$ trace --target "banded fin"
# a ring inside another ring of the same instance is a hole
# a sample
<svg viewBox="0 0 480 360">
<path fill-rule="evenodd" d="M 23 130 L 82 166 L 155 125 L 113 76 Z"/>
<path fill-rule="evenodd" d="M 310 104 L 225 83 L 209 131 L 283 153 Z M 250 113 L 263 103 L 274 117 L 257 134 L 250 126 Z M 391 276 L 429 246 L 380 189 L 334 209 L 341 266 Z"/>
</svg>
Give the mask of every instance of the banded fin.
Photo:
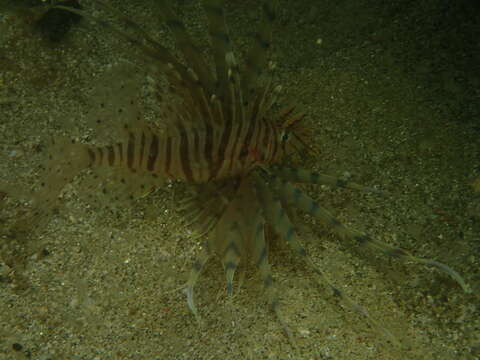
<svg viewBox="0 0 480 360">
<path fill-rule="evenodd" d="M 183 23 L 175 14 L 171 9 L 165 0 L 160 0 L 159 5 L 164 14 L 165 19 L 168 26 L 171 30 L 175 38 L 176 42 L 184 57 L 185 61 L 197 76 L 202 88 L 204 88 L 207 92 L 207 99 L 212 93 L 213 83 L 213 79 L 208 66 L 205 61 L 200 51 L 194 43 L 187 31 Z"/>
<path fill-rule="evenodd" d="M 267 67 L 267 55 L 270 49 L 272 37 L 272 28 L 275 17 L 275 12 L 273 6 L 273 2 L 270 0 L 265 0 L 262 6 L 262 10 L 264 15 L 264 19 L 254 36 L 254 42 L 245 60 L 246 67 L 241 77 L 242 79 L 242 88 L 245 99 L 245 101 L 249 102 L 257 95 L 256 90 L 257 83 L 262 73 Z"/>
<path fill-rule="evenodd" d="M 253 246 L 252 257 L 254 262 L 260 273 L 268 303 L 280 324 L 290 343 L 295 347 L 296 345 L 292 332 L 284 318 L 280 308 L 280 300 L 277 289 L 275 286 L 270 265 L 268 261 L 268 248 L 265 233 L 265 226 L 264 211 L 258 211 L 256 215 L 253 216 L 254 222 L 254 234 L 252 239 L 253 241 L 252 248 Z"/>
<path fill-rule="evenodd" d="M 304 193 L 299 189 L 287 182 L 277 177 L 271 179 L 275 191 L 285 204 L 293 205 L 298 208 L 316 218 L 326 225 L 330 226 L 341 238 L 353 240 L 357 244 L 375 249 L 391 257 L 402 259 L 433 266 L 447 274 L 457 282 L 465 293 L 471 293 L 471 289 L 461 276 L 454 270 L 445 264 L 429 259 L 425 259 L 414 256 L 409 252 L 403 249 L 389 245 L 377 240 L 373 239 L 367 234 L 348 228 L 332 215 L 327 210 Z"/>
<path fill-rule="evenodd" d="M 271 191 L 262 177 L 257 176 L 255 184 L 266 219 L 272 226 L 276 234 L 287 242 L 295 253 L 303 259 L 306 263 L 319 277 L 314 279 L 321 285 L 325 285 L 332 290 L 333 294 L 341 300 L 351 309 L 362 316 L 375 328 L 386 336 L 395 345 L 401 347 L 400 343 L 392 333 L 378 321 L 373 318 L 364 308 L 352 300 L 342 291 L 333 284 L 324 273 L 319 266 L 315 264 L 301 243 L 299 237 L 295 228 L 291 222 L 282 204 L 283 198 L 282 194 Z"/>
<path fill-rule="evenodd" d="M 198 323 L 201 324 L 201 317 L 198 312 L 194 299 L 194 288 L 203 269 L 210 256 L 208 248 L 208 243 L 202 249 L 201 254 L 194 260 L 187 283 L 186 287 L 187 303 L 188 307 L 195 317 Z"/>
</svg>

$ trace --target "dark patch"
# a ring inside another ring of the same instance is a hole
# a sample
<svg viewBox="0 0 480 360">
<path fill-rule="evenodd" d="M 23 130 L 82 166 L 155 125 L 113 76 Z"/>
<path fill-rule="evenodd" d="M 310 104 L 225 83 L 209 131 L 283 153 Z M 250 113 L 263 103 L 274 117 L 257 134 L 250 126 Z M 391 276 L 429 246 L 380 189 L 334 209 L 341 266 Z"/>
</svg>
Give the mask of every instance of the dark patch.
<svg viewBox="0 0 480 360">
<path fill-rule="evenodd" d="M 260 34 L 257 33 L 255 37 L 257 42 L 264 51 L 268 51 L 271 45 L 271 42 L 266 39 L 263 39 Z"/>
<path fill-rule="evenodd" d="M 298 203 L 301 198 L 303 194 L 301 190 L 295 187 L 293 191 L 293 196 L 292 198 L 294 203 Z"/>
<path fill-rule="evenodd" d="M 400 257 L 409 256 L 409 254 L 404 250 L 400 248 L 393 248 L 395 249 L 386 250 L 385 253 L 390 256 L 392 257 L 396 257 L 396 258 Z"/>
<path fill-rule="evenodd" d="M 42 35 L 52 42 L 58 42 L 64 39 L 64 38 L 68 33 L 72 26 L 80 21 L 82 17 L 79 15 L 63 9 L 51 8 L 45 12 L 45 14 L 36 22 L 35 27 L 39 30 Z M 58 5 L 66 6 L 77 9 L 81 9 L 80 3 L 76 0 L 68 0 L 64 1 L 59 1 Z"/>
<path fill-rule="evenodd" d="M 315 214 L 319 211 L 320 207 L 320 205 L 316 202 L 314 201 L 313 200 L 310 208 L 309 213 L 313 215 L 314 214 Z"/>
<path fill-rule="evenodd" d="M 341 225 L 340 221 L 333 217 L 330 220 L 330 224 L 332 227 L 336 227 L 341 226 Z"/>
<path fill-rule="evenodd" d="M 230 270 L 235 270 L 237 268 L 237 264 L 231 261 L 230 261 L 226 263 L 225 264 L 225 271 Z"/>
<path fill-rule="evenodd" d="M 336 184 L 336 186 L 342 188 L 346 188 L 348 184 L 348 182 L 344 180 L 341 179 L 337 179 Z"/>
<path fill-rule="evenodd" d="M 183 31 L 185 31 L 185 27 L 183 23 L 180 21 L 176 19 L 168 19 L 166 22 L 167 26 L 173 29 L 175 28 L 179 29 Z"/>
<path fill-rule="evenodd" d="M 298 252 L 299 256 L 304 257 L 308 256 L 307 255 L 307 253 L 305 249 L 306 248 L 301 247 L 300 248 Z"/>
<path fill-rule="evenodd" d="M 361 246 L 362 245 L 366 244 L 370 240 L 368 236 L 363 234 L 364 235 L 358 235 L 354 236 L 354 240 L 358 242 Z"/>
<path fill-rule="evenodd" d="M 291 241 L 295 234 L 295 230 L 294 227 L 290 226 L 285 235 L 286 240 L 289 242 Z"/>
<path fill-rule="evenodd" d="M 240 252 L 238 248 L 234 242 L 230 242 L 226 248 L 224 252 L 224 255 L 230 251 L 231 250 L 236 254 L 234 255 L 240 256 Z"/>
</svg>

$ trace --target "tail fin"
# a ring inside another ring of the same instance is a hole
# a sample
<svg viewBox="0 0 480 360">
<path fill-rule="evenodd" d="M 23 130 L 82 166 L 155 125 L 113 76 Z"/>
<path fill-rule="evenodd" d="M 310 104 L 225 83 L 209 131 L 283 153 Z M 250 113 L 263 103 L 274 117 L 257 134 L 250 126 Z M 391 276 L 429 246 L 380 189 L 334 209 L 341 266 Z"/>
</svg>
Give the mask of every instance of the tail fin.
<svg viewBox="0 0 480 360">
<path fill-rule="evenodd" d="M 14 238 L 18 239 L 32 233 L 38 228 L 45 224 L 48 219 L 50 214 L 56 210 L 58 202 L 58 198 L 65 185 L 71 182 L 78 173 L 89 166 L 91 162 L 87 145 L 80 144 L 76 144 L 67 139 L 57 139 L 49 151 L 47 163 L 38 186 L 29 194 L 32 205 L 31 210 L 24 216 L 17 220 L 9 230 L 9 235 Z"/>
</svg>

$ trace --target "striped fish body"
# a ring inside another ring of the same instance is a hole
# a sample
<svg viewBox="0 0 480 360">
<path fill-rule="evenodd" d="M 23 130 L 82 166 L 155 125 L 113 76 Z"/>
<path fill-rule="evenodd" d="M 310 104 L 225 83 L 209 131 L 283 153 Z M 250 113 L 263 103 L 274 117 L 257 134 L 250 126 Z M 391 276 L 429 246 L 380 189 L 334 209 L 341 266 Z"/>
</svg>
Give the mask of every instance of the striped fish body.
<svg viewBox="0 0 480 360">
<path fill-rule="evenodd" d="M 278 145 L 281 132 L 273 125 L 267 122 L 242 121 L 244 122 L 221 124 L 209 127 L 194 127 L 177 122 L 165 131 L 156 131 L 148 127 L 144 126 L 130 130 L 126 128 L 126 140 L 110 146 L 98 147 L 84 145 L 85 152 L 88 157 L 88 166 L 93 168 L 98 167 L 122 167 L 134 172 L 150 173 L 153 177 L 196 183 L 219 180 L 248 174 L 251 170 L 257 166 L 271 163 L 280 157 L 281 150 Z"/>
</svg>

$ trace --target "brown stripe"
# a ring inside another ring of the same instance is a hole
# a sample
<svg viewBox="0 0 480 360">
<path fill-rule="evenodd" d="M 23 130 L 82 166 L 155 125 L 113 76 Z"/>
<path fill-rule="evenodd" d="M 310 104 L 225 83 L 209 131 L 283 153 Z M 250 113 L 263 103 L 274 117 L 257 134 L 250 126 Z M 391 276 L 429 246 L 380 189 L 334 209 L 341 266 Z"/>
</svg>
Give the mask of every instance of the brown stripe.
<svg viewBox="0 0 480 360">
<path fill-rule="evenodd" d="M 141 138 L 140 146 L 139 159 L 139 167 L 141 167 L 143 162 L 145 148 L 146 138 L 145 140 L 145 135 L 144 131 L 142 131 Z"/>
<path fill-rule="evenodd" d="M 196 129 L 192 129 L 193 133 L 193 141 L 194 139 L 193 148 L 193 152 L 195 159 L 195 161 L 198 165 L 200 162 L 200 155 L 199 150 L 200 144 L 198 131 Z"/>
<path fill-rule="evenodd" d="M 98 156 L 97 162 L 98 160 L 98 165 L 101 165 L 103 160 L 103 152 L 102 148 L 97 148 Z"/>
<path fill-rule="evenodd" d="M 89 148 L 87 149 L 90 161 L 89 166 L 92 166 L 95 162 L 95 158 L 96 160 L 95 152 L 91 149 Z"/>
<path fill-rule="evenodd" d="M 192 170 L 190 166 L 189 155 L 189 144 L 187 135 L 186 130 L 183 126 L 181 122 L 177 123 L 178 130 L 180 134 L 180 142 L 179 146 L 181 165 L 187 181 L 192 181 L 193 177 Z"/>
<path fill-rule="evenodd" d="M 219 161 L 218 165 L 215 170 L 213 177 L 214 178 L 216 177 L 219 171 L 223 166 L 223 164 L 226 160 L 225 155 L 226 151 L 229 141 L 231 141 L 232 125 L 232 121 L 226 121 L 225 124 L 225 128 L 221 137 L 220 144 L 218 150 L 218 157 Z"/>
<path fill-rule="evenodd" d="M 265 132 L 261 144 L 263 148 L 262 149 L 263 157 L 264 155 L 263 161 L 268 161 L 272 160 L 273 149 L 272 149 L 275 145 L 276 140 L 275 136 L 275 132 L 271 123 L 267 121 L 265 121 Z"/>
<path fill-rule="evenodd" d="M 253 139 L 252 140 L 252 136 L 255 131 L 256 125 L 258 125 L 258 118 L 257 121 L 251 120 L 250 120 L 248 129 L 246 135 L 244 140 L 242 149 L 240 155 L 245 154 L 245 153 L 248 155 L 248 152 Z M 244 156 L 242 160 L 244 164 L 246 162 L 247 156 Z"/>
<path fill-rule="evenodd" d="M 236 150 L 242 133 L 245 125 L 245 121 L 241 121 L 238 126 L 236 134 L 232 135 L 232 141 L 234 141 L 234 143 L 232 147 L 231 155 L 230 164 L 229 170 L 232 171 L 232 170 L 236 164 L 234 163 L 239 160 L 235 158 L 237 152 Z M 240 153 L 239 152 L 238 157 L 240 157 Z M 241 148 L 242 147 L 244 146 L 240 144 Z"/>
<path fill-rule="evenodd" d="M 209 164 L 210 170 L 210 175 L 209 177 L 211 178 L 213 163 L 213 129 L 211 125 L 206 121 L 205 122 L 205 147 L 204 151 L 205 157 L 206 162 Z"/>
<path fill-rule="evenodd" d="M 259 148 L 258 148 L 261 154 L 261 161 L 266 161 L 271 158 L 270 157 L 270 153 L 271 153 L 270 149 L 271 131 L 271 127 L 270 127 L 268 122 L 266 120 L 263 125 L 264 127 L 264 131 L 262 135 L 262 137 L 259 142 Z"/>
<path fill-rule="evenodd" d="M 148 157 L 148 161 L 147 166 L 148 171 L 153 171 L 156 160 L 158 156 L 158 149 L 159 151 L 158 144 L 158 136 L 154 134 L 152 136 L 152 140 L 150 146 Z"/>
<path fill-rule="evenodd" d="M 272 137 L 272 141 L 270 141 L 272 148 L 269 160 L 277 159 L 276 158 L 278 147 L 278 143 L 283 140 L 279 139 L 279 135 L 278 131 L 276 127 L 271 125 L 273 138 Z"/>
<path fill-rule="evenodd" d="M 134 134 L 131 132 L 129 132 L 129 138 L 127 146 L 127 164 L 128 168 L 132 168 L 134 159 L 134 153 L 135 141 Z"/>
<path fill-rule="evenodd" d="M 205 146 L 206 137 L 205 134 L 205 128 L 203 127 L 196 129 L 195 133 L 194 143 L 196 144 L 194 150 L 196 157 L 196 161 L 194 171 L 194 175 L 196 175 L 198 180 L 205 181 L 210 178 L 210 174 L 207 161 L 204 157 L 204 153 L 203 150 Z"/>
<path fill-rule="evenodd" d="M 115 157 L 113 146 L 109 146 L 107 147 L 108 155 L 108 162 L 109 166 L 113 166 Z"/>
<path fill-rule="evenodd" d="M 266 151 L 266 149 L 263 144 L 263 138 L 268 129 L 267 128 L 264 120 L 263 120 L 257 124 L 257 132 L 255 135 L 255 141 L 254 145 L 255 153 L 255 158 L 258 160 L 262 160 L 259 157 L 260 154 L 261 156 L 264 150 Z"/>
</svg>

